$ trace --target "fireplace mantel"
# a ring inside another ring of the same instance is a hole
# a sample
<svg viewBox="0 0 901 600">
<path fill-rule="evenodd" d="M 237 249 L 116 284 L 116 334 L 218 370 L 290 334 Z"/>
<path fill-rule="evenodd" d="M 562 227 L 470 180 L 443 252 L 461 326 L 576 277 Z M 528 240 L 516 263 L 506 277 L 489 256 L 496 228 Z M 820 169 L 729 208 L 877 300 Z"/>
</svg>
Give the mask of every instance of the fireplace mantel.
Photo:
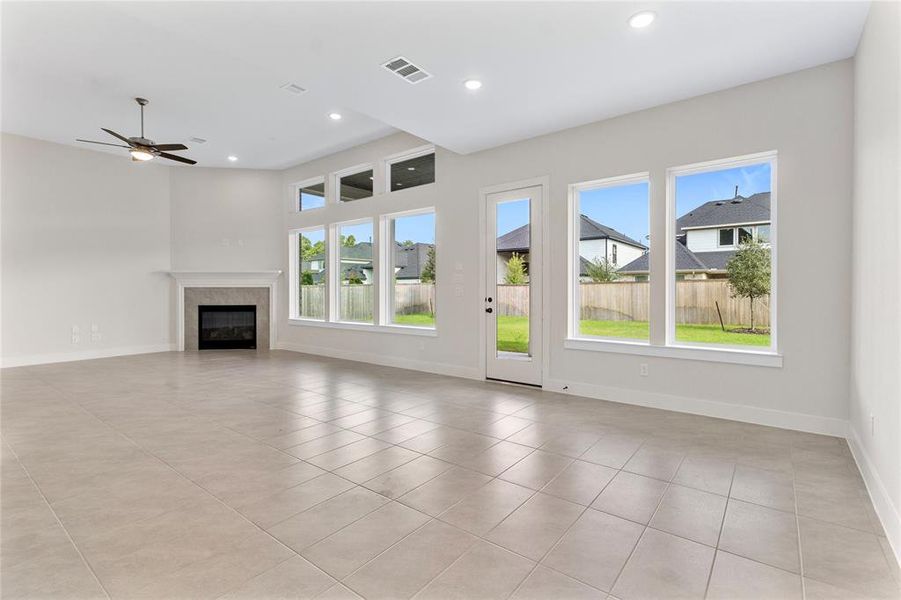
<svg viewBox="0 0 901 600">
<path fill-rule="evenodd" d="M 282 271 L 277 269 L 269 271 L 242 271 L 224 272 L 196 271 L 172 271 L 168 273 L 177 282 L 176 301 L 176 334 L 177 350 L 185 351 L 185 289 L 199 287 L 229 288 L 242 287 L 269 288 L 269 350 L 274 347 L 276 334 L 275 325 L 277 318 L 277 283 Z"/>
</svg>

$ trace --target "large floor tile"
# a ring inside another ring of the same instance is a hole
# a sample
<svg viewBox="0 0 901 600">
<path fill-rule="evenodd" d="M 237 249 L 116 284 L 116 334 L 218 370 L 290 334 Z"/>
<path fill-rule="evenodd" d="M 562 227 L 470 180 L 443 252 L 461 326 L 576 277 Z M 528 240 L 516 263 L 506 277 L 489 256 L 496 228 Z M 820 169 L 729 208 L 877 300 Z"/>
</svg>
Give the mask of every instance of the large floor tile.
<svg viewBox="0 0 901 600">
<path fill-rule="evenodd" d="M 437 516 L 464 498 L 489 482 L 491 478 L 483 474 L 457 467 L 447 471 L 405 494 L 400 497 L 399 501 L 403 503 L 433 516 Z"/>
<path fill-rule="evenodd" d="M 249 580 L 222 596 L 220 600 L 255 600 L 263 598 L 273 598 L 299 600 L 303 600 L 315 598 L 333 586 L 337 582 L 303 558 L 296 556 L 285 561 Z"/>
<path fill-rule="evenodd" d="M 643 524 L 647 524 L 655 512 L 668 484 L 663 481 L 621 471 L 612 480 L 592 504 L 593 508 Z"/>
<path fill-rule="evenodd" d="M 795 503 L 794 488 L 791 474 L 754 468 L 743 465 L 738 465 L 735 470 L 731 491 L 731 497 L 748 502 L 791 512 L 795 511 Z"/>
<path fill-rule="evenodd" d="M 684 459 L 673 481 L 678 484 L 725 496 L 729 494 L 732 482 L 735 466 L 731 461 L 708 457 L 697 457 L 689 456 Z"/>
<path fill-rule="evenodd" d="M 484 600 L 500 600 L 508 597 L 533 569 L 535 565 L 530 561 L 508 551 L 480 540 L 459 559 L 414 597 L 423 600 L 448 600 L 453 599 L 466 600 L 477 598 Z"/>
<path fill-rule="evenodd" d="M 440 515 L 441 520 L 481 537 L 502 521 L 533 495 L 535 491 L 498 479 L 494 479 L 465 498 Z"/>
<path fill-rule="evenodd" d="M 642 533 L 643 527 L 633 522 L 593 510 L 587 510 L 570 529 L 557 545 L 545 558 L 542 563 L 573 578 L 605 591 L 610 591 L 618 575 L 632 552 Z"/>
<path fill-rule="evenodd" d="M 615 469 L 576 459 L 542 489 L 543 492 L 552 495 L 586 506 L 591 504 L 614 477 L 618 473 Z"/>
<path fill-rule="evenodd" d="M 511 597 L 514 600 L 546 600 L 550 599 L 569 600 L 603 600 L 608 597 L 606 593 L 578 581 L 551 569 L 539 565 L 524 581 Z"/>
<path fill-rule="evenodd" d="M 497 544 L 533 560 L 540 560 L 575 521 L 586 508 L 549 495 L 538 493 L 523 504 L 484 537 Z"/>
<path fill-rule="evenodd" d="M 707 594 L 707 600 L 756 600 L 764 598 L 771 600 L 803 600 L 801 580 L 799 575 L 771 567 L 767 565 L 724 552 L 718 551 L 716 556 Z"/>
<path fill-rule="evenodd" d="M 805 576 L 853 591 L 888 598 L 901 596 L 901 589 L 893 577 L 887 560 L 875 535 L 832 524 L 801 517 L 799 521 Z"/>
<path fill-rule="evenodd" d="M 613 595 L 623 600 L 644 599 L 653 600 L 663 598 L 704 598 L 708 578 L 714 555 L 714 549 L 694 542 L 652 529 L 647 529 L 638 544 L 623 570 L 612 591 Z"/>
<path fill-rule="evenodd" d="M 474 536 L 445 523 L 433 520 L 369 563 L 346 580 L 347 584 L 366 598 L 392 600 L 411 597 L 451 564 L 477 540 Z"/>
<path fill-rule="evenodd" d="M 301 555 L 335 578 L 342 579 L 407 535 L 428 521 L 428 516 L 395 502 L 391 502 L 301 552 Z"/>
<path fill-rule="evenodd" d="M 415 459 L 371 479 L 362 484 L 369 489 L 389 498 L 396 499 L 440 475 L 453 467 L 453 465 L 426 455 L 422 455 Z"/>
<path fill-rule="evenodd" d="M 730 500 L 728 504 L 719 546 L 722 550 L 761 562 L 796 573 L 800 572 L 797 522 L 794 514 L 736 500 Z"/>
<path fill-rule="evenodd" d="M 513 483 L 536 490 L 540 489 L 555 477 L 571 463 L 573 459 L 556 454 L 537 450 L 527 456 L 502 473 L 500 478 Z"/>
<path fill-rule="evenodd" d="M 651 527 L 711 546 L 717 545 L 727 501 L 725 497 L 673 484 L 667 489 L 650 523 Z"/>
</svg>

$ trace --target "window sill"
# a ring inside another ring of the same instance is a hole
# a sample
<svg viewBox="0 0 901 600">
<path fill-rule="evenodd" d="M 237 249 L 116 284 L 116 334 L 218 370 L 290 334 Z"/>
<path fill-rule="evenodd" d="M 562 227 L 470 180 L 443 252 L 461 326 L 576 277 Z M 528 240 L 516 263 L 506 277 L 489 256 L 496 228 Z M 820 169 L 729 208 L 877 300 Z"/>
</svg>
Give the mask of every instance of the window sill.
<svg viewBox="0 0 901 600">
<path fill-rule="evenodd" d="M 310 319 L 298 318 L 289 318 L 289 325 L 345 330 L 364 331 L 378 333 L 388 333 L 429 337 L 437 337 L 437 331 L 433 328 L 416 327 L 410 326 L 392 324 L 388 325 L 379 325 L 364 323 L 342 322 L 333 322 Z"/>
<path fill-rule="evenodd" d="M 653 346 L 645 342 L 631 341 L 596 340 L 580 338 L 569 338 L 564 341 L 564 348 L 569 349 L 671 358 L 723 363 L 727 363 L 779 368 L 783 367 L 783 355 L 769 351 L 759 351 L 729 348 L 713 348 L 675 345 L 667 346 Z"/>
</svg>

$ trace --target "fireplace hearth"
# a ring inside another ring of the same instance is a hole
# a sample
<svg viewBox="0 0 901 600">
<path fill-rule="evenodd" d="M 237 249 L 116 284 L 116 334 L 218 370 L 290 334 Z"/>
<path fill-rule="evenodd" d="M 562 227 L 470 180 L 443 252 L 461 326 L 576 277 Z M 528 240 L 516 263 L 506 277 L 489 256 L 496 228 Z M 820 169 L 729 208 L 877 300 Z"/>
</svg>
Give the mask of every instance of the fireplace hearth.
<svg viewBox="0 0 901 600">
<path fill-rule="evenodd" d="M 215 349 L 255 349 L 257 340 L 256 317 L 257 306 L 253 305 L 198 305 L 198 350 Z"/>
</svg>

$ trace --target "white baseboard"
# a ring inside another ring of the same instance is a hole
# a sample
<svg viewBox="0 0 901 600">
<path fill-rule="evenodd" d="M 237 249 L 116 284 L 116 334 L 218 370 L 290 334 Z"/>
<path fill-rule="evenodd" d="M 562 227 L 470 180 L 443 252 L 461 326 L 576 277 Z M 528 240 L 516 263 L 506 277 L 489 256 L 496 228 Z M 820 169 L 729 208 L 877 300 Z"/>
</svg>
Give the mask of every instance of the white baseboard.
<svg viewBox="0 0 901 600">
<path fill-rule="evenodd" d="M 5 368 L 86 360 L 141 354 L 171 351 L 175 349 L 174 344 L 158 344 L 154 345 L 115 347 L 93 350 L 59 353 L 54 353 L 7 357 L 0 358 L 0 367 Z"/>
<path fill-rule="evenodd" d="M 847 439 L 853 456 L 857 464 L 863 478 L 875 510 L 882 524 L 899 566 L 901 566 L 901 513 L 899 507 L 895 506 L 871 460 L 860 440 L 859 436 L 853 427 L 849 427 Z"/>
<path fill-rule="evenodd" d="M 327 347 L 322 347 L 292 342 L 277 342 L 274 348 L 302 353 L 386 366 L 413 370 L 430 373 L 472 379 L 482 379 L 482 374 L 479 369 L 454 365 L 389 356 L 363 352 L 357 352 Z"/>
<path fill-rule="evenodd" d="M 812 433 L 824 434 L 844 438 L 847 433 L 847 421 L 838 419 L 771 409 L 651 392 L 576 382 L 571 382 L 553 379 L 546 379 L 543 386 L 546 390 L 629 404 L 763 425 Z"/>
</svg>

